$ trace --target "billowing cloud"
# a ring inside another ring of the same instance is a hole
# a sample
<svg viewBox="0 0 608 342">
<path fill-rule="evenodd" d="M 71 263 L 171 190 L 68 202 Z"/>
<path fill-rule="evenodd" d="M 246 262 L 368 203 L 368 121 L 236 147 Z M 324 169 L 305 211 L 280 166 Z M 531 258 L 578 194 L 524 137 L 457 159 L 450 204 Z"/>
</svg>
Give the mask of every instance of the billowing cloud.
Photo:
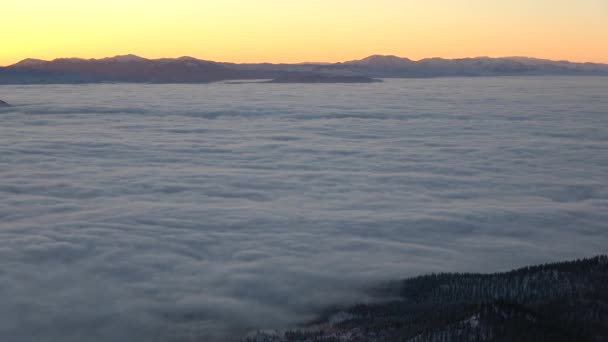
<svg viewBox="0 0 608 342">
<path fill-rule="evenodd" d="M 608 108 L 606 83 L 600 78 L 479 79 L 396 80 L 366 85 L 277 85 L 245 84 L 179 85 L 2 86 L 0 96 L 15 105 L 0 112 L 0 339 L 10 341 L 161 341 L 228 340 L 254 329 L 279 328 L 305 322 L 326 305 L 369 300 L 362 290 L 385 280 L 436 271 L 495 271 L 528 264 L 590 255 L 606 251 L 608 212 Z"/>
</svg>

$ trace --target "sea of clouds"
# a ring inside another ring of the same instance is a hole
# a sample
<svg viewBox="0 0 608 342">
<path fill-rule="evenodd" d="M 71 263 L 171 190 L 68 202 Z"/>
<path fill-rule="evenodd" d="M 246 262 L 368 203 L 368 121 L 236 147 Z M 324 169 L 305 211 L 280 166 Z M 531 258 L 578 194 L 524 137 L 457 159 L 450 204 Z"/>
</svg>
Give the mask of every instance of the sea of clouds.
<svg viewBox="0 0 608 342">
<path fill-rule="evenodd" d="M 231 340 L 256 329 L 289 327 L 308 320 L 328 305 L 370 300 L 363 290 L 384 281 L 436 271 L 500 271 L 528 264 L 589 256 L 608 250 L 608 78 L 596 77 L 392 79 L 378 84 L 318 85 L 245 84 L 175 85 L 80 85 L 0 86 L 0 97 L 14 106 L 0 111 L 0 341 L 122 342 Z"/>
</svg>

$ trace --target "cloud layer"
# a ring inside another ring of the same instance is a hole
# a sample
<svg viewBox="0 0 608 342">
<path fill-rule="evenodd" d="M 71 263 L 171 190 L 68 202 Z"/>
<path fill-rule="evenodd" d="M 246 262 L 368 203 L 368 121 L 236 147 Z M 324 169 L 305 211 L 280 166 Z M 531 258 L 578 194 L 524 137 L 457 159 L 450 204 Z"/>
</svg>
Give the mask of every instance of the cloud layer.
<svg viewBox="0 0 608 342">
<path fill-rule="evenodd" d="M 435 271 L 497 271 L 527 264 L 605 253 L 608 242 L 608 116 L 607 85 L 603 78 L 535 78 L 396 80 L 366 85 L 279 85 L 263 84 L 23 86 L 0 87 L 0 97 L 16 106 L 0 110 L 0 302 L 0 339 L 15 341 L 164 341 L 227 340 L 253 329 L 285 327 L 307 320 L 324 305 L 366 300 L 361 290 L 380 281 Z"/>
</svg>

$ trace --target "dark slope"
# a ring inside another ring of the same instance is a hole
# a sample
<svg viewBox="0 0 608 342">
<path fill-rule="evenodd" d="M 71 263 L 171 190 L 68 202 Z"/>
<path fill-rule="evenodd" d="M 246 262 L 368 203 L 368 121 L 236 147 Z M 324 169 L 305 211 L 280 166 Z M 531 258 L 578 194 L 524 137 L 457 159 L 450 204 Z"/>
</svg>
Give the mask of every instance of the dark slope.
<svg viewBox="0 0 608 342">
<path fill-rule="evenodd" d="M 397 299 L 375 304 L 358 305 L 339 311 L 333 310 L 314 324 L 298 330 L 269 334 L 258 334 L 250 337 L 248 341 L 410 341 L 414 342 L 435 341 L 497 341 L 608 341 L 608 255 L 594 258 L 522 268 L 511 272 L 491 274 L 436 274 L 407 279 L 382 290 L 385 295 L 396 295 Z"/>
</svg>

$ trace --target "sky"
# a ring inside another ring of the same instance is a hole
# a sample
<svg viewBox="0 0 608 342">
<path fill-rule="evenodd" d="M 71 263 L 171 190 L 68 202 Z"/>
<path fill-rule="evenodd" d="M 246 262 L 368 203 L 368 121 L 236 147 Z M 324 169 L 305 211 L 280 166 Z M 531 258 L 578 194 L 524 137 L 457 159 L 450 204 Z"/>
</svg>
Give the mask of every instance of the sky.
<svg viewBox="0 0 608 342">
<path fill-rule="evenodd" d="M 363 58 L 372 54 L 390 54 L 417 59 L 432 57 L 453 58 L 483 56 L 526 56 L 577 61 L 608 62 L 608 0 L 359 0 L 169 0 L 105 0 L 101 1 L 63 0 L 2 0 L 0 65 L 8 65 L 25 58 L 51 59 L 61 57 L 97 58 L 131 53 L 150 58 L 191 56 L 204 59 L 231 62 L 333 62 Z"/>
</svg>

